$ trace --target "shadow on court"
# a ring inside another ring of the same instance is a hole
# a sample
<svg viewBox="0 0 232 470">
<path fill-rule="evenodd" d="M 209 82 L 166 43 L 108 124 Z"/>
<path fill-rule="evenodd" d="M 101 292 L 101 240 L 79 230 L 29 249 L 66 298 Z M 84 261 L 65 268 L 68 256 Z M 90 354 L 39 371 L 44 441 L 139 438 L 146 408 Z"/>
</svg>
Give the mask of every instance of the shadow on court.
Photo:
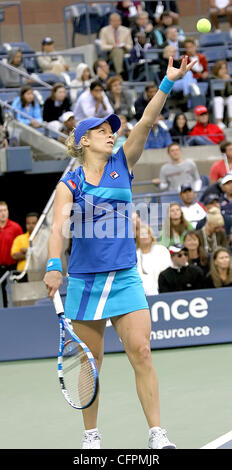
<svg viewBox="0 0 232 470">
<path fill-rule="evenodd" d="M 161 411 L 161 425 L 168 430 L 168 437 L 180 449 L 194 449 L 207 448 L 207 444 L 216 445 L 221 448 L 232 448 L 231 416 L 232 412 L 231 394 L 232 384 L 231 366 L 232 360 L 232 344 L 161 350 L 151 352 L 159 378 Z M 1 377 L 0 399 L 2 404 L 1 419 L 1 427 L 4 431 L 1 436 L 0 449 L 58 449 L 61 441 L 64 449 L 77 449 L 81 447 L 83 428 L 81 412 L 73 409 L 68 405 L 62 396 L 59 386 L 56 369 L 56 359 L 46 359 L 42 360 L 20 361 L 0 363 Z M 134 373 L 124 353 L 105 355 L 101 376 L 101 396 L 98 427 L 102 435 L 102 447 L 118 449 L 146 449 L 148 441 L 148 428 L 135 390 Z"/>
</svg>

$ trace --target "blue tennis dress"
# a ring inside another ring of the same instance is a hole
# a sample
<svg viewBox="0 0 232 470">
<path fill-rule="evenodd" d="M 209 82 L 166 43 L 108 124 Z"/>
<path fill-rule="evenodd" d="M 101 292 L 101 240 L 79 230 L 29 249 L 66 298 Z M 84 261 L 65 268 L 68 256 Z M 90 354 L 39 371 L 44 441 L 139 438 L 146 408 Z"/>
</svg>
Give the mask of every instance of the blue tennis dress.
<svg viewBox="0 0 232 470">
<path fill-rule="evenodd" d="M 136 251 L 132 225 L 132 197 L 131 182 L 134 176 L 129 172 L 125 155 L 122 146 L 117 153 L 112 155 L 105 166 L 103 175 L 97 187 L 85 181 L 85 175 L 81 165 L 74 171 L 68 172 L 60 181 L 66 184 L 73 195 L 73 204 L 71 214 L 71 224 L 72 246 L 68 269 L 69 278 L 65 306 L 65 316 L 73 320 L 94 320 L 105 319 L 124 314 L 137 310 L 148 308 L 148 306 L 141 279 L 138 273 Z"/>
</svg>

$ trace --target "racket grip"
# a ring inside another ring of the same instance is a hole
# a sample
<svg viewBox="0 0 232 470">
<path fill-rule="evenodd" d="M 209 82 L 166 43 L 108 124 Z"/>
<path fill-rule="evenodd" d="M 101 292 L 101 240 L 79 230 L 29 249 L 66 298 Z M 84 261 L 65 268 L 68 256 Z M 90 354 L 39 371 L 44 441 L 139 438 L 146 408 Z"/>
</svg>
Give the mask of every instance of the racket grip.
<svg viewBox="0 0 232 470">
<path fill-rule="evenodd" d="M 57 314 L 60 315 L 58 314 L 64 313 L 64 309 L 63 305 L 59 291 L 60 290 L 57 290 L 54 295 L 53 300 L 54 306 Z"/>
</svg>

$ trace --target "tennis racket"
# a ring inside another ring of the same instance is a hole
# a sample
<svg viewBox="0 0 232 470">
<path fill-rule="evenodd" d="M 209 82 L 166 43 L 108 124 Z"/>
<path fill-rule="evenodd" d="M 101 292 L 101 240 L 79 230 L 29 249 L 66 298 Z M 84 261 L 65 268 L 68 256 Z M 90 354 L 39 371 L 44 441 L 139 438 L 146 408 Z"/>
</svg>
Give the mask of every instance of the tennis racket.
<svg viewBox="0 0 232 470">
<path fill-rule="evenodd" d="M 74 332 L 70 320 L 65 318 L 63 305 L 58 289 L 54 296 L 53 301 L 56 312 L 59 318 L 60 338 L 58 360 L 58 376 L 62 392 L 67 402 L 73 407 L 80 410 L 89 407 L 94 401 L 97 395 L 99 383 L 98 378 L 98 370 L 93 355 L 87 347 Z M 70 335 L 71 339 L 65 340 L 66 332 Z"/>
</svg>

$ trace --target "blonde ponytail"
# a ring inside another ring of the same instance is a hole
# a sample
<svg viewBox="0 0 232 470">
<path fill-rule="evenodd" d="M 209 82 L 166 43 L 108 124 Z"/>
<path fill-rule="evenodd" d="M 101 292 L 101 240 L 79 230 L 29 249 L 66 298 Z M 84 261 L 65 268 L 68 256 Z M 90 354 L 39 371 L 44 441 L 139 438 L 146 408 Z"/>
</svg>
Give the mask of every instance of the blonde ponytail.
<svg viewBox="0 0 232 470">
<path fill-rule="evenodd" d="M 69 135 L 65 142 L 65 144 L 67 148 L 67 154 L 72 158 L 77 158 L 82 166 L 83 162 L 84 164 L 85 151 L 84 147 L 79 142 L 77 146 L 75 142 L 75 129 L 73 129 L 73 130 Z M 87 131 L 85 135 L 88 135 L 90 131 Z"/>
</svg>

